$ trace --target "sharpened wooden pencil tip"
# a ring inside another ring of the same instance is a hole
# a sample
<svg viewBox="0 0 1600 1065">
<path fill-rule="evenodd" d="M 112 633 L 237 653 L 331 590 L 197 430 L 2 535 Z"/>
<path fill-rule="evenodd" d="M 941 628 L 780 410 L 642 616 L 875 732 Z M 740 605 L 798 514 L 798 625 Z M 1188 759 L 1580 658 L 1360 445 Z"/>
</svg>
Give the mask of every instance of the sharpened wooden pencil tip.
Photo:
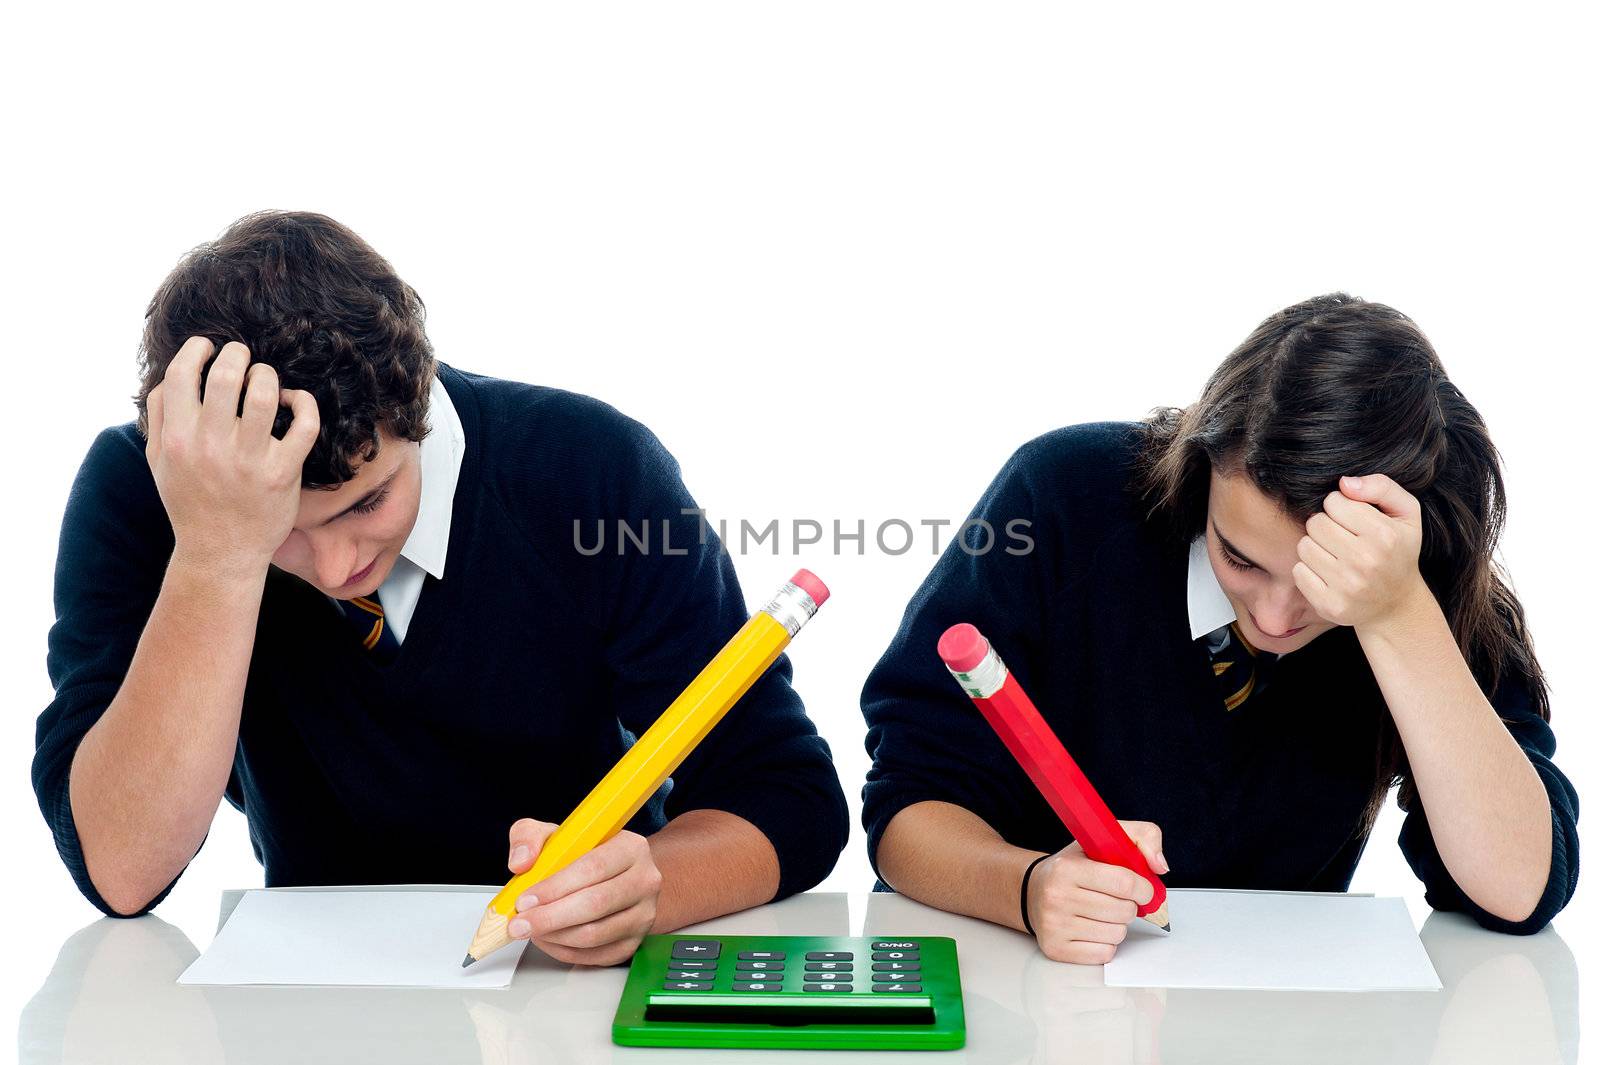
<svg viewBox="0 0 1600 1065">
<path fill-rule="evenodd" d="M 465 968 L 468 967 L 474 963 L 477 959 L 472 954 L 468 953 L 465 957 L 461 967 Z"/>
</svg>

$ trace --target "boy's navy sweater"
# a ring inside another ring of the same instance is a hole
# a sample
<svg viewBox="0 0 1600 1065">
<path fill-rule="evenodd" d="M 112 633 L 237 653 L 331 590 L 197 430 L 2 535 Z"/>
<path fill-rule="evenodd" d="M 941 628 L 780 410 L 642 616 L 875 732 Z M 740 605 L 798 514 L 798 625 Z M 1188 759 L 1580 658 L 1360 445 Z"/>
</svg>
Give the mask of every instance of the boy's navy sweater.
<svg viewBox="0 0 1600 1065">
<path fill-rule="evenodd" d="M 1226 712 L 1203 639 L 1191 639 L 1187 611 L 1187 545 L 1160 534 L 1128 490 L 1138 442 L 1134 423 L 1109 422 L 1068 427 L 1039 436 L 1013 454 L 972 513 L 996 530 L 992 549 L 984 554 L 981 526 L 948 547 L 912 599 L 892 643 L 867 680 L 862 697 L 872 764 L 865 787 L 863 818 L 874 868 L 883 832 L 896 813 L 919 801 L 954 803 L 976 813 L 1013 845 L 1053 853 L 1072 838 L 942 664 L 934 648 L 949 625 L 970 621 L 984 633 L 1117 816 L 1161 826 L 1172 886 L 1345 891 L 1367 839 L 1360 826 L 1375 774 L 1378 725 L 1387 708 L 1351 628 L 1336 628 L 1280 660 L 1267 689 Z M 1544 782 L 1552 805 L 1553 852 L 1547 887 L 1531 916 L 1513 923 L 1476 906 L 1453 881 L 1436 850 L 1420 800 L 1406 814 L 1398 842 L 1435 908 L 1466 911 L 1487 928 L 1525 934 L 1542 928 L 1573 894 L 1578 870 L 1577 794 L 1553 763 L 1554 735 L 1533 708 L 1523 679 L 1504 679 L 1490 700 Z M 1004 532 L 1013 518 L 1031 521 L 1032 552 L 1006 554 L 1021 543 Z"/>
<path fill-rule="evenodd" d="M 705 534 L 674 460 L 649 429 L 597 400 L 569 392 L 466 374 L 441 365 L 439 372 L 465 430 L 466 450 L 455 495 L 444 579 L 427 578 L 398 656 L 384 666 L 359 647 L 348 624 L 317 588 L 274 568 L 267 578 L 227 799 L 244 813 L 268 885 L 446 882 L 493 884 L 506 880 L 507 830 L 521 816 L 560 822 L 749 616 L 732 564 L 714 533 Z M 68 771 L 77 745 L 117 693 L 160 588 L 174 539 L 132 423 L 103 431 L 87 455 L 68 500 L 55 576 L 56 622 L 49 635 L 48 669 L 57 695 L 39 719 L 32 781 L 60 853 L 83 894 L 111 914 L 87 874 L 68 798 Z M 847 838 L 849 813 L 827 747 L 805 714 L 785 655 L 768 670 L 628 826 L 646 835 L 687 809 L 719 809 L 744 817 L 768 836 L 780 861 L 779 898 L 814 886 L 831 870 Z M 629 540 L 619 554 L 616 519 L 650 528 L 649 554 Z M 606 549 L 590 557 L 575 547 L 574 521 L 591 549 L 603 521 Z"/>
</svg>

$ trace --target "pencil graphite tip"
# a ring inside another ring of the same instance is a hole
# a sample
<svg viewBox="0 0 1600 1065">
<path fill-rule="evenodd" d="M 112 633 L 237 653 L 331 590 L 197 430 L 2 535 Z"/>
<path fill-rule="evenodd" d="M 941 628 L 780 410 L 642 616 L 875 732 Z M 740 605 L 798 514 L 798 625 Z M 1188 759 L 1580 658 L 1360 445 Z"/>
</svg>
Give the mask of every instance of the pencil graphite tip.
<svg viewBox="0 0 1600 1065">
<path fill-rule="evenodd" d="M 477 959 L 469 952 L 465 957 L 461 967 L 465 968 L 471 966 Z"/>
<path fill-rule="evenodd" d="M 1170 934 L 1171 928 L 1170 920 L 1167 924 L 1163 924 L 1158 926 L 1165 932 L 1169 932 Z"/>
</svg>

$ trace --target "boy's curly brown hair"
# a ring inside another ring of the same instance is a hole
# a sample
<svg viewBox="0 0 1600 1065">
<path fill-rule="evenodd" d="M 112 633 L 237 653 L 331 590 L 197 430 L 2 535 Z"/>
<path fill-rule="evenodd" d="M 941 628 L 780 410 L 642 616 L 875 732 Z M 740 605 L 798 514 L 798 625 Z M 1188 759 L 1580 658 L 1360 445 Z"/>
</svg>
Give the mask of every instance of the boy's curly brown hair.
<svg viewBox="0 0 1600 1065">
<path fill-rule="evenodd" d="M 315 397 L 321 421 L 320 437 L 305 461 L 301 483 L 308 488 L 332 489 L 354 477 L 354 464 L 377 455 L 380 428 L 400 439 L 419 441 L 427 434 L 426 414 L 435 358 L 424 328 L 425 308 L 417 292 L 397 276 L 390 264 L 350 229 L 325 215 L 310 212 L 260 211 L 236 220 L 221 236 L 188 252 L 165 280 L 149 303 L 139 352 L 141 385 L 136 397 L 140 433 L 147 433 L 146 401 L 183 343 L 191 336 L 205 335 L 219 350 L 229 340 L 247 345 L 252 362 L 273 365 L 283 388 L 305 389 Z M 280 438 L 291 419 L 287 407 L 279 411 L 272 433 Z"/>
</svg>

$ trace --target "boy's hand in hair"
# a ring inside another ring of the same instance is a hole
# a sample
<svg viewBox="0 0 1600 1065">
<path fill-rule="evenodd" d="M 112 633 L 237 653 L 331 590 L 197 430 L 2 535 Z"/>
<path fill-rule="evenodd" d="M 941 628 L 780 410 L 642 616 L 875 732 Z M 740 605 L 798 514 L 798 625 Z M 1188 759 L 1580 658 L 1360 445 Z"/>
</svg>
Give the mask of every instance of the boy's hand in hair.
<svg viewBox="0 0 1600 1065">
<path fill-rule="evenodd" d="M 249 348 L 238 342 L 225 343 L 207 372 L 202 396 L 202 370 L 215 349 L 209 339 L 190 336 L 169 365 L 161 384 L 149 392 L 146 404 L 148 431 L 146 455 L 175 536 L 174 554 L 224 576 L 263 576 L 274 554 L 291 532 L 299 510 L 302 465 L 318 437 L 320 422 L 315 400 L 308 391 L 280 389 L 275 369 L 265 364 L 250 365 Z M 289 406 L 294 419 L 281 440 L 271 434 L 279 406 Z"/>
<path fill-rule="evenodd" d="M 1422 538 L 1421 507 L 1419 500 L 1387 475 L 1341 477 L 1340 489 L 1324 498 L 1324 509 L 1306 521 L 1306 534 L 1296 545 L 1300 560 L 1292 570 L 1297 586 L 1317 613 L 1334 624 L 1356 626 L 1382 622 L 1431 593 L 1421 576 L 1418 564 Z"/>
</svg>

